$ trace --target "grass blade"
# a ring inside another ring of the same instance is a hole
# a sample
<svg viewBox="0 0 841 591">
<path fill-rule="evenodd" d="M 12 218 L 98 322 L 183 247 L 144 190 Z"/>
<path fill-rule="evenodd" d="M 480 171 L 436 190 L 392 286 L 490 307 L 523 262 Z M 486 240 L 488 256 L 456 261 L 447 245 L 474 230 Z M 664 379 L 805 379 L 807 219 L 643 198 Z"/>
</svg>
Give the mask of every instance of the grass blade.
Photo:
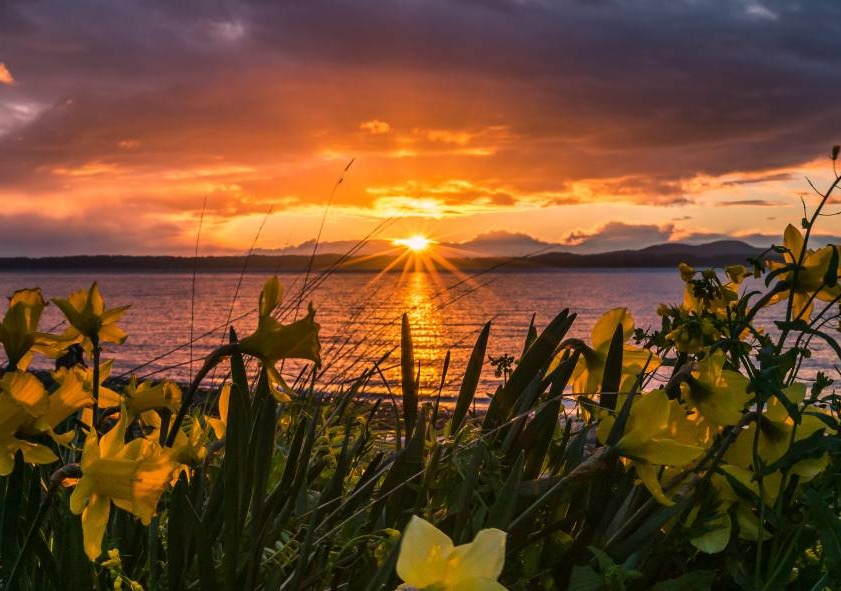
<svg viewBox="0 0 841 591">
<path fill-rule="evenodd" d="M 401 376 L 403 411 L 407 442 L 410 439 L 417 419 L 418 411 L 418 399 L 417 382 L 415 376 L 415 368 L 413 344 L 408 314 L 404 313 L 402 317 L 401 336 Z"/>
<path fill-rule="evenodd" d="M 486 353 L 491 323 L 487 322 L 484 326 L 475 344 L 467 365 L 459 391 L 452 419 L 451 433 L 457 432 L 464 420 L 476 393 Z"/>
</svg>

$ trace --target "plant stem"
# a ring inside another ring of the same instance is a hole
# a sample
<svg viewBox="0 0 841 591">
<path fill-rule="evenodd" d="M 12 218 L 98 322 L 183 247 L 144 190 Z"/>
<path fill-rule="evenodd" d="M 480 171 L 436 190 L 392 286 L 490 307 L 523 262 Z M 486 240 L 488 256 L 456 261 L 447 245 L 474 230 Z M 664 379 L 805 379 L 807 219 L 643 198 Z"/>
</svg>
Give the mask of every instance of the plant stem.
<svg viewBox="0 0 841 591">
<path fill-rule="evenodd" d="M 93 362 L 93 372 L 92 395 L 93 399 L 92 414 L 92 429 L 96 430 L 98 422 L 98 401 L 100 378 L 100 351 L 98 334 L 94 334 L 90 338 L 93 350 L 92 356 Z"/>
</svg>

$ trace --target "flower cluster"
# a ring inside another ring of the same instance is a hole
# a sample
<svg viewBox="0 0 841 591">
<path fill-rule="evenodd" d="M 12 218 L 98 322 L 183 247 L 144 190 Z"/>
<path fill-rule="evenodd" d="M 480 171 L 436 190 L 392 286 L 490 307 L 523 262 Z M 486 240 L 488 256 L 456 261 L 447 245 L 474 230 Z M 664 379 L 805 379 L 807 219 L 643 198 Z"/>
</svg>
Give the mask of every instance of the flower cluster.
<svg viewBox="0 0 841 591">
<path fill-rule="evenodd" d="M 55 465 L 63 458 L 80 469 L 79 474 L 62 479 L 65 486 L 73 486 L 68 506 L 73 514 L 81 515 L 85 552 L 92 561 L 102 554 L 102 544 L 113 506 L 132 515 L 148 526 L 158 511 L 161 498 L 180 476 L 205 459 L 212 441 L 225 438 L 230 385 L 224 386 L 213 415 L 192 411 L 185 422 L 169 427 L 169 418 L 185 404 L 180 386 L 172 381 L 138 383 L 134 376 L 118 390 L 106 384 L 114 361 L 101 359 L 103 343 L 122 344 L 128 336 L 118 324 L 129 306 L 107 309 L 96 282 L 90 288 L 53 301 L 67 320 L 67 327 L 59 336 L 39 332 L 39 320 L 47 303 L 38 289 L 20 290 L 12 296 L 0 329 L 0 341 L 8 362 L 0 380 L 0 477 L 12 473 L 18 461 L 36 465 Z M 319 361 L 318 325 L 313 320 L 314 313 L 291 325 L 284 325 L 272 316 L 280 301 L 280 285 L 276 277 L 267 281 L 260 298 L 259 329 L 238 344 L 237 350 L 261 360 L 276 383 L 283 384 L 273 364 L 282 359 L 297 358 Z M 59 359 L 71 345 L 79 345 L 86 351 L 90 364 L 63 365 L 51 373 L 51 392 L 37 375 L 26 370 L 35 353 Z M 118 558 L 109 554 L 110 569 Z M 278 399 L 288 399 L 283 391 L 278 391 Z M 173 444 L 165 445 L 169 434 Z"/>
<path fill-rule="evenodd" d="M 701 480 L 709 489 L 703 510 L 699 501 L 683 522 L 694 545 L 705 552 L 723 551 L 735 530 L 742 539 L 761 540 L 770 535 L 760 517 L 762 506 L 772 507 L 782 493 L 792 494 L 823 471 L 828 463 L 828 452 L 817 445 L 809 456 L 801 459 L 791 450 L 804 440 L 833 434 L 827 411 L 815 394 L 808 398 L 806 384 L 799 380 L 792 360 L 799 349 L 787 349 L 786 338 L 794 327 L 809 334 L 808 320 L 824 317 L 841 298 L 837 281 L 838 265 L 837 246 L 826 246 L 817 251 L 806 250 L 804 235 L 789 225 L 779 252 L 783 260 L 768 260 L 769 278 L 779 280 L 763 297 L 759 291 L 739 290 L 751 274 L 741 264 L 724 268 L 721 276 L 714 270 L 698 271 L 683 263 L 678 270 L 685 285 L 683 302 L 675 306 L 662 305 L 657 311 L 664 319 L 662 332 L 647 336 L 646 349 L 623 343 L 634 333 L 633 320 L 624 308 L 609 311 L 595 324 L 590 345 L 585 345 L 575 373 L 574 392 L 588 397 L 599 391 L 614 332 L 622 331 L 621 392 L 617 406 L 588 414 L 597 421 L 598 442 L 609 446 L 661 504 L 669 505 L 686 492 L 683 486 L 691 474 L 706 476 Z M 777 340 L 753 323 L 759 309 L 785 302 L 788 322 L 777 323 Z M 813 312 L 815 301 L 829 302 L 816 316 Z M 613 436 L 619 417 L 625 414 L 619 433 Z M 745 494 L 755 494 L 757 503 L 747 502 Z M 650 385 L 659 380 L 661 385 L 651 390 Z M 671 367 L 671 376 L 661 371 Z"/>
</svg>

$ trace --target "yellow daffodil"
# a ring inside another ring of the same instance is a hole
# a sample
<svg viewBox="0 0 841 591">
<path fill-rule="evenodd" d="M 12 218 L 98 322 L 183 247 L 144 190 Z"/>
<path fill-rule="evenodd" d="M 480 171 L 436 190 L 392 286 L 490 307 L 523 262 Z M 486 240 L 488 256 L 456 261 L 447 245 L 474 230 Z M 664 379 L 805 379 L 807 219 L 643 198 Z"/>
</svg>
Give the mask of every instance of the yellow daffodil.
<svg viewBox="0 0 841 591">
<path fill-rule="evenodd" d="M 94 430 L 87 435 L 81 461 L 82 475 L 70 498 L 71 512 L 81 514 L 85 552 L 92 561 L 101 554 L 101 545 L 111 510 L 111 503 L 120 508 L 140 518 L 143 524 L 148 526 L 157 510 L 159 500 L 170 481 L 176 465 L 157 443 L 140 438 L 124 444 L 127 422 L 127 412 L 122 412 L 116 425 L 99 440 Z"/>
<path fill-rule="evenodd" d="M 504 566 L 506 533 L 497 529 L 486 529 L 479 531 L 471 543 L 455 546 L 450 538 L 424 519 L 413 515 L 403 534 L 396 569 L 398 575 L 403 582 L 397 589 L 448 591 L 505 591 L 505 587 L 497 582 Z"/>
<path fill-rule="evenodd" d="M 47 433 L 59 443 L 66 444 L 70 442 L 75 432 L 71 430 L 62 435 L 56 434 L 54 430 L 63 421 L 78 411 L 93 406 L 93 400 L 90 387 L 85 381 L 85 370 L 75 369 L 62 369 L 52 374 L 59 386 L 48 398 L 49 405 L 45 412 L 35 420 L 29 429 L 30 432 Z"/>
<path fill-rule="evenodd" d="M 701 273 L 701 278 L 696 280 L 694 270 L 689 279 L 684 279 L 685 284 L 682 308 L 688 312 L 698 315 L 706 313 L 723 317 L 726 313 L 727 309 L 735 304 L 738 299 L 738 287 L 745 275 L 741 273 L 739 269 L 740 265 L 725 268 L 725 273 L 732 281 L 725 283 L 721 282 L 714 270 L 706 270 Z M 681 278 L 687 277 L 687 273 L 681 268 Z"/>
<path fill-rule="evenodd" d="M 44 387 L 38 379 L 31 374 L 19 371 L 11 371 L 4 374 L 0 380 L 0 477 L 10 474 L 14 467 L 15 454 L 20 451 L 25 462 L 35 464 L 50 464 L 59 458 L 46 446 L 28 441 L 19 437 L 20 432 L 26 427 L 32 424 L 48 410 L 50 402 Z"/>
<path fill-rule="evenodd" d="M 116 399 L 111 395 L 100 397 L 100 407 L 125 405 L 131 419 L 139 416 L 147 411 L 163 409 L 176 410 L 181 406 L 182 394 L 180 387 L 176 383 L 169 380 L 164 380 L 156 384 L 150 381 L 143 382 L 139 384 L 133 375 L 123 390 L 123 396 L 117 395 Z"/>
<path fill-rule="evenodd" d="M 202 423 L 196 415 L 187 419 L 178 430 L 172 446 L 164 448 L 164 452 L 168 454 L 176 466 L 172 481 L 177 481 L 178 476 L 182 471 L 186 471 L 188 466 L 197 464 L 204 460 L 207 454 L 207 444 L 209 440 L 210 426 Z M 152 441 L 160 441 L 160 432 L 162 423 L 161 418 L 155 411 L 146 411 L 140 415 L 140 421 L 145 429 L 147 438 Z"/>
<path fill-rule="evenodd" d="M 751 541 L 758 541 L 760 537 L 760 523 L 755 511 L 754 504 L 736 492 L 728 479 L 732 479 L 759 497 L 760 489 L 751 472 L 735 466 L 723 464 L 718 473 L 713 474 L 711 480 L 711 495 L 712 511 L 702 512 L 700 505 L 696 505 L 688 515 L 685 524 L 690 530 L 690 541 L 694 547 L 707 554 L 713 554 L 723 551 L 727 546 L 732 535 L 733 527 L 737 525 L 740 538 Z M 776 473 L 766 477 L 762 492 L 762 499 L 766 506 L 773 506 L 781 481 L 781 475 Z M 762 528 L 762 540 L 770 539 L 770 534 Z"/>
<path fill-rule="evenodd" d="M 46 305 L 40 290 L 36 288 L 16 291 L 10 299 L 8 308 L 0 327 L 0 342 L 6 354 L 9 368 L 25 370 L 32 356 L 32 350 L 38 340 L 38 327 L 41 315 Z"/>
<path fill-rule="evenodd" d="M 696 274 L 696 270 L 688 264 L 681 262 L 678 266 L 679 271 L 681 278 L 684 282 L 689 282 L 694 278 Z"/>
<path fill-rule="evenodd" d="M 793 317 L 808 321 L 810 317 L 814 298 L 824 301 L 829 301 L 841 294 L 841 284 L 830 286 L 824 285 L 824 280 L 832 260 L 834 246 L 826 246 L 816 251 L 807 248 L 804 255 L 805 240 L 800 230 L 789 224 L 784 233 L 783 244 L 787 250 L 783 255 L 784 263 L 769 261 L 768 265 L 773 270 L 779 269 L 787 265 L 796 265 L 803 254 L 803 260 L 795 278 L 794 270 L 782 272 L 781 278 L 793 283 L 790 289 L 773 297 L 768 304 L 779 302 L 791 296 Z"/>
<path fill-rule="evenodd" d="M 681 323 L 667 334 L 666 338 L 674 344 L 676 350 L 686 353 L 696 353 L 708 347 L 721 337 L 721 333 L 716 327 L 712 318 L 704 316 L 689 315 L 681 319 Z"/>
<path fill-rule="evenodd" d="M 689 464 L 703 453 L 704 448 L 696 443 L 702 440 L 697 425 L 688 420 L 686 410 L 676 401 L 670 400 L 664 390 L 657 390 L 640 395 L 633 402 L 624 432 L 615 446 L 620 455 L 633 465 L 640 480 L 658 501 L 666 505 L 674 504 L 664 493 L 658 477 L 659 466 L 683 467 Z M 614 416 L 610 415 L 602 419 L 597 428 L 597 435 L 600 442 L 605 443 L 615 422 Z"/>
<path fill-rule="evenodd" d="M 594 325 L 591 335 L 591 346 L 583 346 L 581 357 L 574 372 L 573 391 L 580 394 L 590 395 L 599 391 L 604 372 L 606 359 L 614 333 L 618 326 L 622 326 L 624 341 L 629 340 L 635 330 L 633 317 L 626 308 L 616 308 L 608 311 Z M 643 370 L 652 371 L 659 366 L 660 360 L 644 349 L 627 344 L 623 346 L 622 375 L 626 378 L 635 379 Z"/>
<path fill-rule="evenodd" d="M 269 373 L 273 385 L 280 385 L 281 390 L 271 389 L 280 401 L 289 400 L 285 393 L 290 390 L 275 368 L 275 363 L 283 359 L 293 358 L 310 360 L 320 366 L 321 362 L 318 334 L 320 326 L 314 320 L 315 310 L 310 306 L 307 317 L 287 325 L 281 324 L 273 315 L 282 298 L 282 289 L 278 278 L 275 276 L 267 280 L 260 295 L 258 326 L 255 332 L 239 342 L 240 350 L 261 360 Z"/>
<path fill-rule="evenodd" d="M 681 384 L 681 392 L 688 405 L 697 409 L 703 417 L 717 425 L 736 425 L 742 417 L 742 412 L 750 398 L 746 390 L 749 383 L 746 377 L 735 371 L 724 369 L 725 357 L 724 352 L 718 351 L 698 363 L 685 382 Z"/>
<path fill-rule="evenodd" d="M 731 465 L 725 464 L 720 467 L 720 473 L 714 474 L 710 480 L 720 503 L 717 511 L 719 515 L 713 517 L 707 525 L 712 526 L 706 536 L 692 538 L 691 542 L 703 552 L 714 553 L 723 550 L 729 540 L 734 525 L 738 527 L 739 538 L 751 541 L 767 540 L 772 536 L 760 525 L 760 521 L 756 513 L 758 509 L 752 501 L 746 499 L 736 491 L 728 478 L 760 497 L 760 488 L 751 471 Z M 765 477 L 762 492 L 762 502 L 769 507 L 774 504 L 781 484 L 781 473 L 775 473 Z"/>
<path fill-rule="evenodd" d="M 126 333 L 116 324 L 130 306 L 125 306 L 106 310 L 104 302 L 96 282 L 87 290 L 82 290 L 72 293 L 67 299 L 61 298 L 51 299 L 61 310 L 71 325 L 62 337 L 82 336 L 85 340 L 86 349 L 90 349 L 91 339 L 96 339 L 100 343 L 110 342 L 120 344 L 126 340 Z"/>
<path fill-rule="evenodd" d="M 94 372 L 92 367 L 84 367 L 79 364 L 70 368 L 60 368 L 50 374 L 57 383 L 62 384 L 67 381 L 81 384 L 84 391 L 93 399 Z M 108 360 L 100 363 L 98 397 L 100 407 L 115 407 L 120 406 L 121 396 L 116 392 L 102 384 L 110 375 L 114 360 Z M 85 408 L 81 418 L 82 422 L 90 426 L 93 424 L 92 408 Z"/>
<path fill-rule="evenodd" d="M 209 427 L 202 425 L 198 418 L 194 417 L 192 421 L 190 421 L 179 429 L 170 452 L 174 461 L 186 465 L 193 465 L 199 463 L 204 460 L 207 454 L 207 447 Z"/>
<path fill-rule="evenodd" d="M 222 387 L 218 402 L 218 406 L 219 418 L 208 417 L 208 423 L 213 430 L 217 439 L 222 439 L 225 437 L 227 426 L 227 419 L 231 388 L 231 385 L 226 383 Z"/>
<path fill-rule="evenodd" d="M 821 412 L 818 408 L 808 406 L 802 410 L 800 425 L 796 424 L 779 399 L 775 397 L 768 401 L 758 422 L 754 422 L 740 433 L 725 455 L 727 462 L 743 469 L 752 468 L 754 464 L 753 445 L 758 423 L 759 432 L 757 453 L 766 465 L 772 464 L 781 458 L 789 450 L 792 443 L 805 439 L 826 428 L 826 424 L 815 415 Z M 802 483 L 812 479 L 825 469 L 828 463 L 828 457 L 825 453 L 819 457 L 803 459 L 794 464 L 790 469 L 790 473 L 798 475 Z M 802 404 L 806 393 L 806 384 L 796 383 L 783 390 L 782 394 L 793 404 L 798 406 Z"/>
</svg>

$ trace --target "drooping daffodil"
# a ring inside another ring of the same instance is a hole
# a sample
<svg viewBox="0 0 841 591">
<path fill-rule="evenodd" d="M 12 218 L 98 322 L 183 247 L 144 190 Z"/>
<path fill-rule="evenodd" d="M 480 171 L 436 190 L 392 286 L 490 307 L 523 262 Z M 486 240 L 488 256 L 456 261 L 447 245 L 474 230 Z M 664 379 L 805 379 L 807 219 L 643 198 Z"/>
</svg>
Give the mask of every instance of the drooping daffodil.
<svg viewBox="0 0 841 591">
<path fill-rule="evenodd" d="M 12 370 L 17 369 L 24 370 L 28 367 L 34 352 L 39 352 L 50 357 L 57 357 L 70 342 L 62 342 L 53 336 L 38 332 L 39 323 L 43 311 L 47 304 L 43 297 L 40 288 L 18 290 L 10 298 L 8 308 L 0 325 L 0 342 L 7 357 L 7 369 Z"/>
<path fill-rule="evenodd" d="M 210 426 L 203 425 L 197 417 L 193 417 L 192 420 L 181 427 L 176 435 L 173 445 L 170 449 L 171 456 L 177 463 L 187 465 L 194 465 L 204 460 L 207 454 L 207 445 Z"/>
<path fill-rule="evenodd" d="M 94 383 L 94 372 L 92 367 L 85 367 L 80 364 L 69 368 L 63 367 L 51 372 L 52 379 L 62 386 L 67 382 L 74 388 L 80 386 L 86 395 L 93 401 Z M 107 407 L 119 406 L 121 398 L 118 393 L 102 384 L 110 375 L 113 365 L 113 360 L 107 360 L 99 363 L 99 376 L 98 393 L 100 406 Z M 86 424 L 91 425 L 93 420 L 92 416 L 92 405 L 85 405 L 91 407 L 84 410 L 82 414 L 82 421 Z"/>
<path fill-rule="evenodd" d="M 100 438 L 92 429 L 86 439 L 81 459 L 82 477 L 77 483 L 70 499 L 70 509 L 75 514 L 81 514 L 85 552 L 92 561 L 101 554 L 101 545 L 110 514 L 112 504 L 138 517 L 144 525 L 148 526 L 157 510 L 157 506 L 177 467 L 169 455 L 156 443 L 140 437 L 124 444 L 128 412 L 120 412 L 120 419 L 112 429 Z"/>
<path fill-rule="evenodd" d="M 258 325 L 256 331 L 239 342 L 240 352 L 256 357 L 262 361 L 268 373 L 273 386 L 272 393 L 281 401 L 288 400 L 287 392 L 291 391 L 275 368 L 275 364 L 282 359 L 303 359 L 312 361 L 317 365 L 321 365 L 319 335 L 320 325 L 314 321 L 315 310 L 310 306 L 306 317 L 287 325 L 281 324 L 273 315 L 282 298 L 283 291 L 277 275 L 266 281 L 260 295 Z"/>
<path fill-rule="evenodd" d="M 702 416 L 713 423 L 721 426 L 738 424 L 742 417 L 742 412 L 750 398 L 747 389 L 749 382 L 747 378 L 738 372 L 724 368 L 726 357 L 722 351 L 717 351 L 699 361 L 681 386 L 681 392 L 688 405 L 697 409 Z"/>
<path fill-rule="evenodd" d="M 699 426 L 688 419 L 686 409 L 675 400 L 670 400 L 663 389 L 639 395 L 633 401 L 623 434 L 614 446 L 621 457 L 635 468 L 638 477 L 655 498 L 664 505 L 674 504 L 664 492 L 658 477 L 659 466 L 680 467 L 688 465 L 704 452 L 704 447 L 699 444 L 703 439 Z M 616 417 L 609 415 L 602 418 L 597 428 L 597 437 L 602 444 L 606 443 Z"/>
<path fill-rule="evenodd" d="M 26 427 L 32 424 L 48 410 L 50 403 L 46 390 L 40 381 L 32 374 L 20 371 L 8 371 L 0 378 L 0 477 L 12 473 L 16 453 L 20 451 L 25 462 L 33 464 L 50 464 L 58 459 L 50 448 L 42 444 L 32 442 L 20 437 L 20 432 Z"/>
<path fill-rule="evenodd" d="M 398 575 L 403 582 L 397 589 L 421 591 L 505 591 L 505 587 L 497 581 L 504 567 L 506 533 L 497 529 L 485 529 L 478 532 L 472 542 L 455 547 L 451 538 L 420 517 L 413 516 L 403 533 L 396 568 Z"/>
<path fill-rule="evenodd" d="M 59 387 L 48 396 L 48 406 L 44 413 L 40 416 L 28 427 L 23 431 L 29 433 L 46 433 L 59 443 L 68 444 L 76 433 L 71 429 L 61 435 L 55 432 L 56 427 L 70 416 L 83 409 L 92 407 L 93 399 L 90 386 L 85 382 L 86 372 L 80 368 L 69 369 L 64 368 L 52 374 Z"/>
<path fill-rule="evenodd" d="M 699 550 L 708 554 L 715 554 L 724 550 L 730 541 L 734 526 L 738 526 L 739 538 L 751 541 L 767 540 L 771 535 L 760 524 L 754 502 L 744 498 L 745 491 L 749 491 L 759 499 L 761 492 L 763 502 L 767 506 L 773 505 L 782 480 L 779 472 L 766 476 L 764 486 L 761 491 L 751 471 L 724 463 L 711 478 L 711 495 L 706 498 L 705 505 L 713 510 L 704 510 L 700 504 L 692 508 L 685 521 L 685 525 L 689 530 L 689 542 Z M 741 490 L 741 494 L 736 491 L 731 481 L 736 483 Z"/>
<path fill-rule="evenodd" d="M 682 262 L 679 266 L 680 274 L 685 283 L 682 307 L 685 311 L 696 315 L 709 314 L 721 316 L 725 315 L 728 308 L 733 306 L 738 299 L 738 289 L 741 282 L 748 274 L 743 265 L 733 265 L 725 268 L 725 274 L 729 281 L 725 283 L 721 281 L 715 270 L 707 269 L 699 272 Z"/>
<path fill-rule="evenodd" d="M 78 336 L 82 337 L 85 348 L 90 351 L 93 340 L 103 343 L 111 343 L 122 344 L 128 336 L 117 324 L 129 306 L 107 309 L 98 286 L 95 281 L 88 290 L 81 290 L 73 293 L 67 298 L 53 298 L 52 302 L 61 309 L 70 325 L 62 337 L 66 339 Z"/>
<path fill-rule="evenodd" d="M 805 439 L 826 428 L 826 424 L 816 415 L 824 412 L 817 408 L 808 406 L 802 410 L 799 424 L 792 418 L 778 397 L 773 397 L 765 404 L 761 417 L 740 432 L 735 441 L 726 452 L 725 457 L 727 462 L 743 469 L 754 469 L 754 442 L 757 426 L 759 430 L 756 452 L 764 464 L 770 465 L 782 458 L 788 451 L 793 443 Z M 798 475 L 802 483 L 812 479 L 825 469 L 828 464 L 828 456 L 826 452 L 817 457 L 801 459 L 790 467 L 790 473 Z M 798 382 L 787 387 L 779 394 L 796 406 L 800 406 L 803 402 L 806 392 L 806 385 Z"/>
<path fill-rule="evenodd" d="M 177 480 L 178 475 L 183 471 L 187 471 L 188 466 L 197 464 L 204 460 L 207 454 L 207 444 L 209 440 L 209 432 L 211 428 L 208 424 L 202 422 L 198 416 L 193 415 L 188 417 L 178 430 L 171 447 L 165 447 L 164 452 L 168 454 L 177 466 L 175 471 L 174 480 Z M 159 441 L 161 436 L 162 420 L 156 411 L 145 411 L 140 418 L 147 438 L 153 441 Z"/>
<path fill-rule="evenodd" d="M 100 407 L 117 407 L 124 404 L 131 420 L 148 411 L 163 409 L 176 410 L 180 407 L 182 398 L 182 391 L 176 383 L 169 380 L 164 380 L 158 383 L 147 381 L 139 383 L 133 374 L 128 383 L 123 389 L 122 395 L 110 390 L 104 395 L 100 390 Z"/>
<path fill-rule="evenodd" d="M 214 432 L 216 438 L 221 440 L 225 437 L 227 428 L 227 419 L 231 389 L 231 385 L 227 383 L 222 386 L 218 402 L 218 406 L 219 418 L 212 417 L 208 417 L 207 421 Z"/>
<path fill-rule="evenodd" d="M 782 272 L 780 278 L 791 282 L 790 288 L 776 295 L 770 300 L 769 305 L 791 297 L 793 318 L 798 318 L 809 321 L 814 300 L 831 301 L 841 293 L 841 284 L 826 285 L 825 281 L 833 256 L 834 245 L 828 245 L 817 250 L 806 249 L 804 236 L 799 229 L 789 224 L 784 232 L 783 243 L 786 250 L 783 254 L 783 262 L 768 261 L 768 266 L 774 271 L 789 265 L 797 265 L 802 255 L 803 259 L 796 273 L 794 269 Z"/>
<path fill-rule="evenodd" d="M 618 326 L 622 327 L 624 342 L 632 337 L 634 330 L 634 318 L 626 308 L 614 308 L 605 313 L 595 324 L 591 333 L 591 346 L 583 345 L 581 357 L 574 371 L 573 391 L 579 394 L 590 395 L 599 392 L 603 377 L 607 357 L 613 336 Z M 660 360 L 645 349 L 626 344 L 623 345 L 622 374 L 624 378 L 635 379 L 643 371 L 654 371 L 660 364 Z"/>
</svg>

